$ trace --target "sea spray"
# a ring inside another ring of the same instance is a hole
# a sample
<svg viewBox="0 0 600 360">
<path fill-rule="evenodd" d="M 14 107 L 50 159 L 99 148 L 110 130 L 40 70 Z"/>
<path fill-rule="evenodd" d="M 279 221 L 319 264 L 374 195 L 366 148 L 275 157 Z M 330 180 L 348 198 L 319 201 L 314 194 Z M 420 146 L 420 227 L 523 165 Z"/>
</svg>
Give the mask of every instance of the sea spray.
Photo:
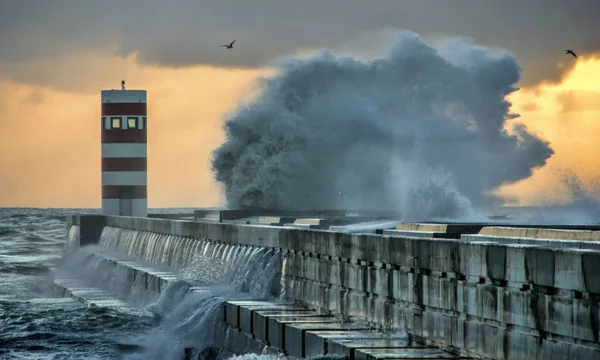
<svg viewBox="0 0 600 360">
<path fill-rule="evenodd" d="M 194 355 L 203 350 L 210 348 L 218 349 L 223 343 L 226 332 L 220 315 L 223 303 L 228 300 L 254 300 L 272 298 L 271 291 L 273 282 L 277 281 L 277 267 L 282 258 L 278 251 L 266 249 L 247 248 L 238 259 L 236 266 L 230 268 L 221 282 L 187 292 L 181 300 L 168 297 L 173 296 L 181 298 L 180 285 L 173 283 L 168 286 L 178 287 L 174 290 L 167 288 L 155 304 L 150 305 L 147 309 L 155 312 L 164 320 L 159 327 L 142 336 L 129 341 L 145 348 L 142 352 L 130 355 L 127 359 L 180 359 L 186 348 L 196 349 Z M 211 263 L 200 263 L 205 267 Z"/>
<path fill-rule="evenodd" d="M 168 271 L 169 269 L 150 264 L 141 260 L 132 260 L 123 255 L 98 246 L 89 246 L 63 256 L 61 265 L 55 271 L 55 277 L 75 277 L 83 281 L 89 286 L 105 290 L 116 298 L 127 301 L 130 305 L 144 306 L 155 301 L 160 294 L 160 286 L 158 278 L 146 274 L 135 276 L 135 270 L 131 267 L 144 268 L 156 273 Z"/>
<path fill-rule="evenodd" d="M 485 194 L 499 186 L 529 177 L 534 169 L 544 165 L 553 152 L 548 143 L 532 134 L 522 125 L 512 126 L 506 121 L 517 116 L 509 113 L 510 104 L 505 97 L 514 91 L 520 76 L 520 67 L 513 55 L 505 51 L 494 51 L 457 40 L 435 49 L 414 33 L 402 32 L 390 47 L 386 57 L 365 61 L 323 50 L 308 58 L 287 58 L 279 63 L 274 75 L 263 79 L 259 84 L 260 95 L 253 101 L 242 105 L 224 124 L 226 140 L 214 153 L 212 166 L 216 179 L 224 185 L 228 206 L 233 208 L 306 209 L 381 209 L 398 211 L 408 219 L 451 218 L 470 217 L 472 204 L 477 206 L 498 200 Z"/>
<path fill-rule="evenodd" d="M 561 169 L 558 173 L 563 190 L 559 193 L 567 194 L 570 200 L 568 204 L 562 204 L 562 202 L 552 198 L 545 199 L 542 205 L 532 210 L 529 215 L 521 216 L 511 221 L 513 223 L 525 223 L 545 225 L 557 224 L 566 225 L 582 225 L 587 224 L 596 225 L 600 224 L 600 202 L 599 198 L 600 188 L 600 184 L 596 181 L 585 187 L 580 178 L 573 170 Z"/>
<path fill-rule="evenodd" d="M 277 293 L 273 290 L 280 279 L 281 253 L 273 249 L 231 245 L 204 241 L 187 266 L 171 273 L 180 273 L 180 280 L 172 280 L 162 289 L 148 285 L 148 276 L 139 276 L 133 280 L 130 266 L 144 267 L 149 272 L 165 273 L 168 268 L 142 260 L 134 260 L 125 255 L 100 246 L 89 246 L 69 255 L 57 271 L 58 275 L 76 276 L 86 280 L 90 285 L 107 290 L 114 296 L 143 307 L 161 320 L 160 325 L 147 333 L 126 339 L 119 339 L 119 347 L 139 350 L 127 356 L 132 359 L 180 359 L 185 349 L 194 349 L 195 353 L 208 349 L 218 349 L 223 343 L 226 330 L 219 315 L 224 301 L 237 299 L 244 300 L 275 299 Z M 132 235 L 129 231 L 109 230 L 103 234 L 102 243 L 106 245 L 121 243 L 120 247 L 136 254 L 138 243 L 149 237 L 142 234 Z M 186 245 L 175 237 L 164 236 L 163 240 L 175 247 Z M 156 258 L 163 262 L 165 250 L 171 254 L 178 250 L 162 249 Z M 155 237 L 159 242 L 162 237 Z"/>
</svg>

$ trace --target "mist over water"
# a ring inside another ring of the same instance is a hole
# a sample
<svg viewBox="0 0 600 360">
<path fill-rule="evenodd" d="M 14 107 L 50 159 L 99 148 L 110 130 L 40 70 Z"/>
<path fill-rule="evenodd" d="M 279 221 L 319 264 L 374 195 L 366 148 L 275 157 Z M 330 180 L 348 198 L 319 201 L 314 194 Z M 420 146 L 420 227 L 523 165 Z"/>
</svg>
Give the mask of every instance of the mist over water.
<svg viewBox="0 0 600 360">
<path fill-rule="evenodd" d="M 279 61 L 276 74 L 260 81 L 260 95 L 253 101 L 240 107 L 225 123 L 226 140 L 213 154 L 212 168 L 218 181 L 224 184 L 228 206 L 233 208 L 306 209 L 386 209 L 398 211 L 405 219 L 458 218 L 472 216 L 474 206 L 492 204 L 500 200 L 485 193 L 501 185 L 529 177 L 534 169 L 544 165 L 553 152 L 548 143 L 532 134 L 522 125 L 509 126 L 512 136 L 504 130 L 508 120 L 517 116 L 509 113 L 510 104 L 505 97 L 513 91 L 520 76 L 520 67 L 513 55 L 505 51 L 482 48 L 460 39 L 445 42 L 435 48 L 413 33 L 401 32 L 390 46 L 386 56 L 368 61 L 338 55 L 326 49 L 307 58 L 290 58 Z"/>
<path fill-rule="evenodd" d="M 570 170 L 562 170 L 560 173 L 560 179 L 565 191 L 570 197 L 570 202 L 565 205 L 557 204 L 556 200 L 548 199 L 540 206 L 533 211 L 533 215 L 528 218 L 515 219 L 514 223 L 522 223 L 524 222 L 543 225 L 561 224 L 566 225 L 571 225 L 600 224 L 600 202 L 598 198 L 598 183 L 591 187 L 585 187 L 577 174 Z"/>
</svg>

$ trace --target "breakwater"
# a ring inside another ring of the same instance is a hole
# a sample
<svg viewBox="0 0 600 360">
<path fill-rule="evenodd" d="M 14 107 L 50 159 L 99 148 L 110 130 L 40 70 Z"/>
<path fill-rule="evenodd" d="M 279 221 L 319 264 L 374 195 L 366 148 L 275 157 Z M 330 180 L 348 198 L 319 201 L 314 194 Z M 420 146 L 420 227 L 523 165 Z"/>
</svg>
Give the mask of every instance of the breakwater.
<svg viewBox="0 0 600 360">
<path fill-rule="evenodd" d="M 507 359 L 596 359 L 600 355 L 598 299 L 600 292 L 600 252 L 592 248 L 577 248 L 578 240 L 571 246 L 554 247 L 552 241 L 561 241 L 561 235 L 535 243 L 535 229 L 519 234 L 490 232 L 482 226 L 463 229 L 468 233 L 455 238 L 408 236 L 406 232 L 379 234 L 354 234 L 324 230 L 217 221 L 188 221 L 142 218 L 73 216 L 68 218 L 69 244 L 98 244 L 154 264 L 169 266 L 187 261 L 191 252 L 203 252 L 209 245 L 225 264 L 233 249 L 248 247 L 280 252 L 286 258 L 281 263 L 281 288 L 277 290 L 285 299 L 299 302 L 308 308 L 365 324 L 386 331 L 404 330 L 421 343 L 474 358 Z M 121 235 L 109 237 L 120 239 L 110 244 L 101 238 L 111 231 Z M 528 242 L 518 243 L 519 236 Z"/>
</svg>

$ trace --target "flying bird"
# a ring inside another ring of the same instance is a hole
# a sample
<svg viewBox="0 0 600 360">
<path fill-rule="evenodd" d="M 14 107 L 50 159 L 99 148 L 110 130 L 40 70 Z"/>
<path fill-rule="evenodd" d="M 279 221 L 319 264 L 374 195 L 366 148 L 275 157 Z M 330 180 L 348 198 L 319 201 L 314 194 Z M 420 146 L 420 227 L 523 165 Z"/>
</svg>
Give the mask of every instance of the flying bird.
<svg viewBox="0 0 600 360">
<path fill-rule="evenodd" d="M 574 50 L 567 49 L 566 51 L 565 49 L 565 54 L 569 54 L 576 58 L 577 58 L 577 55 L 572 51 Z"/>
<path fill-rule="evenodd" d="M 218 47 L 226 47 L 227 49 L 231 49 L 233 48 L 233 44 L 234 44 L 236 40 L 232 41 L 229 45 L 222 45 Z"/>
</svg>

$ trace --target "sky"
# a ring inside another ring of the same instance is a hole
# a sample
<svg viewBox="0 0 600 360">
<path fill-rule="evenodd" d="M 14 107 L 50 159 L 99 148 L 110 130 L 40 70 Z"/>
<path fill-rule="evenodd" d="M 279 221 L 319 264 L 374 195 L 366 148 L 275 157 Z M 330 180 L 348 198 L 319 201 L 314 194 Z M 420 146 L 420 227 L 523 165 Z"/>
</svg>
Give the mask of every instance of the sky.
<svg viewBox="0 0 600 360">
<path fill-rule="evenodd" d="M 258 77 L 269 74 L 273 65 L 283 57 L 303 55 L 325 48 L 341 53 L 367 57 L 384 52 L 390 37 L 397 29 L 414 31 L 430 42 L 453 36 L 465 37 L 482 46 L 506 49 L 514 54 L 522 68 L 520 90 L 510 95 L 514 112 L 522 115 L 518 120 L 550 143 L 555 154 L 528 179 L 494 190 L 515 204 L 540 204 L 550 200 L 569 201 L 570 193 L 561 180 L 565 171 L 577 174 L 585 189 L 593 194 L 600 171 L 600 164 L 595 160 L 600 147 L 597 137 L 600 121 L 600 26 L 596 16 L 600 11 L 600 3 L 594 0 L 475 1 L 471 0 L 382 0 L 369 2 L 356 0 L 291 1 L 285 0 L 226 1 L 172 0 L 75 1 L 0 0 L 0 181 L 0 206 L 69 207 L 100 207 L 100 89 L 118 88 L 123 78 L 130 88 L 148 89 L 149 127 L 148 179 L 150 207 L 208 206 L 223 205 L 224 197 L 210 170 L 211 152 L 223 142 L 222 122 L 254 94 Z M 217 47 L 235 39 L 237 44 L 230 51 Z M 578 60 L 563 53 L 568 47 L 578 53 Z"/>
</svg>

